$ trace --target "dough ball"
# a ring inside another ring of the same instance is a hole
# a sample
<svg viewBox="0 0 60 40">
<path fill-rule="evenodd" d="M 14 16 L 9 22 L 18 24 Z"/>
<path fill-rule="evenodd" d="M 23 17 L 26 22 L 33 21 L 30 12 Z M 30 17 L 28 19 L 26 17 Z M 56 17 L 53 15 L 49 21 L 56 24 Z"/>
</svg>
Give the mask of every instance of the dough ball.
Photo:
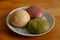
<svg viewBox="0 0 60 40">
<path fill-rule="evenodd" d="M 41 8 L 37 6 L 33 5 L 34 6 L 29 7 L 27 10 L 30 15 L 31 18 L 42 18 L 44 16 L 44 12 L 43 12 L 42 8 Z"/>
<path fill-rule="evenodd" d="M 30 20 L 27 26 L 27 29 L 30 33 L 37 34 L 43 33 L 49 30 L 50 26 L 50 23 L 47 21 L 39 18 L 35 18 L 37 19 Z"/>
<path fill-rule="evenodd" d="M 10 19 L 11 20 L 9 20 L 12 25 L 16 27 L 25 27 L 29 20 L 30 20 L 30 16 L 27 11 L 23 10 L 19 10 L 15 11 L 12 15 L 11 13 Z"/>
</svg>

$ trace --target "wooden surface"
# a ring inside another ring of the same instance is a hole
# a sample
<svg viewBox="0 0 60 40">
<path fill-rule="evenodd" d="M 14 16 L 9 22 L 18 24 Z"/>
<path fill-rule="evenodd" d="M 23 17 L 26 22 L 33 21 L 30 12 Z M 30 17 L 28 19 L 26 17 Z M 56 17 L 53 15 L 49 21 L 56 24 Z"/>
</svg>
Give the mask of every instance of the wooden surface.
<svg viewBox="0 0 60 40">
<path fill-rule="evenodd" d="M 60 0 L 0 0 L 0 40 L 60 40 Z M 25 37 L 17 34 L 11 31 L 7 26 L 5 20 L 6 22 L 6 17 L 9 12 L 14 9 L 18 7 L 25 6 L 31 6 L 32 5 L 37 5 L 45 9 L 46 9 L 52 13 L 55 18 L 55 22 L 56 21 L 54 29 L 48 33 L 44 35 L 36 37 Z"/>
</svg>

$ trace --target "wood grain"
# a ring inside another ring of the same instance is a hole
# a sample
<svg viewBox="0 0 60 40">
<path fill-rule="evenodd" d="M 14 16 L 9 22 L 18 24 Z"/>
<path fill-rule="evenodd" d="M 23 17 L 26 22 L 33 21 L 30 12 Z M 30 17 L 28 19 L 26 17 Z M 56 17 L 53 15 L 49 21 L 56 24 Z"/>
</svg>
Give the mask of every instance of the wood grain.
<svg viewBox="0 0 60 40">
<path fill-rule="evenodd" d="M 0 0 L 0 40 L 60 40 L 60 0 Z M 6 22 L 6 17 L 10 11 L 18 7 L 25 6 L 31 6 L 32 5 L 36 5 L 41 7 L 51 12 L 51 15 L 52 13 L 55 18 L 55 22 L 56 20 L 55 25 L 55 26 L 53 30 L 46 34 L 41 36 L 35 37 L 25 37 L 17 34 L 11 31 L 7 26 L 5 20 Z"/>
</svg>

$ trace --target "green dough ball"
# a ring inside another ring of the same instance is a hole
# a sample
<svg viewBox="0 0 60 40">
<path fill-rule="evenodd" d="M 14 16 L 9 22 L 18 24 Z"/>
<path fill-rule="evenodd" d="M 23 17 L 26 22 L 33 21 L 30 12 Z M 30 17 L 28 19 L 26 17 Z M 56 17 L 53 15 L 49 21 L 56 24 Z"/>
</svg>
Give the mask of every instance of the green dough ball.
<svg viewBox="0 0 60 40">
<path fill-rule="evenodd" d="M 50 26 L 50 23 L 49 22 L 45 20 L 40 18 L 38 18 L 30 20 L 28 24 L 27 25 L 27 29 L 30 33 L 37 34 L 43 33 L 49 30 Z"/>
</svg>

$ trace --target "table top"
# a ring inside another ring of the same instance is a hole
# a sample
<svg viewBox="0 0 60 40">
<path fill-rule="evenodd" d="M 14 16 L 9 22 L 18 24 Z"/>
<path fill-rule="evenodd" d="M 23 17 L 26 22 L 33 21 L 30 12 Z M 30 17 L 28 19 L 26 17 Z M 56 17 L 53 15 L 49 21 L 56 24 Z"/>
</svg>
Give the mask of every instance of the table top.
<svg viewBox="0 0 60 40">
<path fill-rule="evenodd" d="M 0 40 L 60 40 L 60 0 L 0 0 Z M 55 18 L 55 25 L 53 29 L 53 30 L 46 34 L 41 36 L 35 37 L 25 37 L 17 34 L 13 32 L 7 27 L 6 22 L 6 17 L 10 11 L 16 8 L 24 6 L 31 6 L 32 5 L 36 5 L 41 7 L 51 12 L 51 13 Z"/>
</svg>

